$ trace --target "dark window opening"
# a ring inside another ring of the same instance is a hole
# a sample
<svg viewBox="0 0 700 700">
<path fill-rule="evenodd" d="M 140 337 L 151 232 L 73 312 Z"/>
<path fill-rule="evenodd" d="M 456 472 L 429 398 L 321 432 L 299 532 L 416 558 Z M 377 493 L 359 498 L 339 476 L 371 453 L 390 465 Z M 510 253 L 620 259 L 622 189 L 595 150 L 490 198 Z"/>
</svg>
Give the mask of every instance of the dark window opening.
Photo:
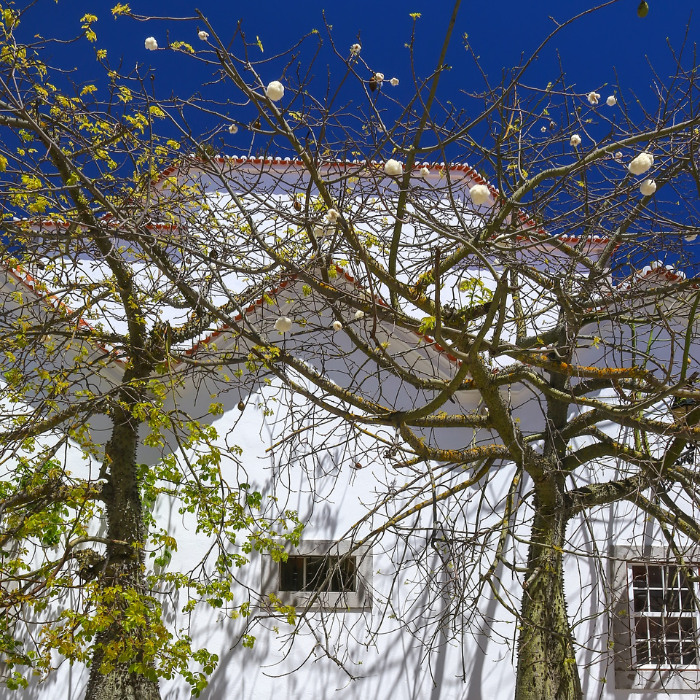
<svg viewBox="0 0 700 700">
<path fill-rule="evenodd" d="M 632 605 L 633 609 L 636 658 L 637 665 L 673 666 L 682 665 L 697 665 L 697 608 L 694 594 L 695 586 L 676 566 L 640 565 L 632 565 Z"/>
<path fill-rule="evenodd" d="M 356 564 L 355 557 L 342 558 L 337 556 L 289 556 L 286 562 L 280 562 L 279 566 L 280 582 L 280 591 L 301 591 L 356 592 Z"/>
</svg>

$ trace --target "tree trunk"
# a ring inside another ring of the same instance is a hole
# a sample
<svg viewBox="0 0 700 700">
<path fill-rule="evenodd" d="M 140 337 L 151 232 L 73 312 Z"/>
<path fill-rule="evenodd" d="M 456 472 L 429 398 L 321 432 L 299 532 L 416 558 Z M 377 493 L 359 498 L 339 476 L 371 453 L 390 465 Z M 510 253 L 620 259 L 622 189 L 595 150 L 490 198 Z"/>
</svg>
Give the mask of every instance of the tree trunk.
<svg viewBox="0 0 700 700">
<path fill-rule="evenodd" d="M 113 671 L 105 674 L 95 670 L 96 659 L 94 659 L 86 694 L 85 700 L 160 700 L 159 684 L 138 673 L 129 673 L 128 664 L 121 664 L 116 666 Z"/>
<path fill-rule="evenodd" d="M 90 674 L 85 700 L 159 700 L 160 694 L 157 681 L 149 679 L 145 674 L 129 672 L 130 664 L 143 662 L 138 649 L 148 634 L 148 627 L 124 628 L 120 615 L 126 608 L 133 593 L 145 593 L 143 562 L 143 546 L 146 534 L 144 528 L 136 462 L 139 425 L 127 408 L 115 411 L 112 437 L 105 450 L 105 466 L 108 471 L 105 495 L 109 540 L 127 543 L 108 545 L 104 564 L 101 568 L 99 586 L 107 612 L 116 618 L 108 627 L 96 635 Z M 127 404 L 132 403 L 133 397 L 124 396 Z M 116 662 L 122 653 L 121 663 Z"/>
<path fill-rule="evenodd" d="M 582 695 L 564 594 L 562 551 L 568 519 L 563 508 L 562 487 L 550 483 L 545 499 L 547 506 L 539 496 L 535 500 L 535 514 L 528 557 L 527 574 L 523 595 L 516 688 L 516 700 L 581 700 Z"/>
</svg>

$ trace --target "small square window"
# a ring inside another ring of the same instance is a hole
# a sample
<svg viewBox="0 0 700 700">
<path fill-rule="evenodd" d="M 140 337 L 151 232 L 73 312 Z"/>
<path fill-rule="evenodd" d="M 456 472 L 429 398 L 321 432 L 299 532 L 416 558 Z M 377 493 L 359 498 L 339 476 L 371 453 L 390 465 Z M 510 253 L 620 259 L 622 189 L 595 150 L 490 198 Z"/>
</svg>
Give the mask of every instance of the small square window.
<svg viewBox="0 0 700 700">
<path fill-rule="evenodd" d="M 652 564 L 630 566 L 632 589 L 632 608 L 630 612 L 634 619 L 636 666 L 677 666 L 697 663 L 697 612 L 692 585 L 676 566 Z"/>
<path fill-rule="evenodd" d="M 616 546 L 611 549 L 611 577 L 614 615 L 612 622 L 612 629 L 615 664 L 615 686 L 618 690 L 693 692 L 700 686 L 700 654 L 697 649 L 700 633 L 700 607 L 698 603 L 698 585 L 692 578 L 699 573 L 697 562 L 691 566 L 691 580 L 676 563 L 671 552 L 662 547 L 637 547 Z M 685 561 L 700 562 L 700 548 L 690 548 L 683 553 Z"/>
<path fill-rule="evenodd" d="M 284 605 L 293 605 L 301 610 L 308 605 L 310 610 L 358 611 L 371 609 L 371 597 L 369 593 L 372 576 L 372 557 L 368 546 L 355 547 L 349 542 L 317 541 L 303 541 L 296 547 L 289 546 L 287 561 L 274 562 L 268 555 L 262 559 L 262 591 L 265 596 L 273 593 Z"/>
</svg>

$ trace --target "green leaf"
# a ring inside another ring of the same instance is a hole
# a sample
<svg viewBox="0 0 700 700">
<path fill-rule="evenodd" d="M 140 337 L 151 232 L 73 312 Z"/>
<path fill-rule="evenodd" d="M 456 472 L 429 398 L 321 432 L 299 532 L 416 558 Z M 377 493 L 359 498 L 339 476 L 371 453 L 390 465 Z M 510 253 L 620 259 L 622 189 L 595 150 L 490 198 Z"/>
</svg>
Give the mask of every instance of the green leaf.
<svg viewBox="0 0 700 700">
<path fill-rule="evenodd" d="M 429 331 L 435 327 L 436 321 L 434 316 L 427 316 L 422 319 L 419 329 L 419 333 L 425 334 Z"/>
</svg>

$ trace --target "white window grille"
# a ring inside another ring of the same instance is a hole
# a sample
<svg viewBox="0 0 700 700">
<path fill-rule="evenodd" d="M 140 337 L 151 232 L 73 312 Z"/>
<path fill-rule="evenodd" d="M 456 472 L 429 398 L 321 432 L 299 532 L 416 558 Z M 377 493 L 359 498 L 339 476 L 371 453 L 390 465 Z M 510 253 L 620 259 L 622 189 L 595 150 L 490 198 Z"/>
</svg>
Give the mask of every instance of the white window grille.
<svg viewBox="0 0 700 700">
<path fill-rule="evenodd" d="M 613 546 L 611 550 L 612 620 L 612 647 L 614 654 L 615 688 L 621 690 L 697 693 L 700 688 L 700 653 L 698 646 L 700 631 L 700 609 L 697 596 L 700 592 L 697 582 L 690 580 L 678 566 L 673 554 L 664 547 Z M 690 548 L 682 553 L 693 575 L 699 574 L 700 548 Z"/>
<path fill-rule="evenodd" d="M 629 598 L 632 603 L 631 610 L 634 620 L 633 625 L 635 666 L 672 667 L 697 666 L 697 622 L 696 587 L 677 566 L 638 563 L 628 566 Z"/>
</svg>

